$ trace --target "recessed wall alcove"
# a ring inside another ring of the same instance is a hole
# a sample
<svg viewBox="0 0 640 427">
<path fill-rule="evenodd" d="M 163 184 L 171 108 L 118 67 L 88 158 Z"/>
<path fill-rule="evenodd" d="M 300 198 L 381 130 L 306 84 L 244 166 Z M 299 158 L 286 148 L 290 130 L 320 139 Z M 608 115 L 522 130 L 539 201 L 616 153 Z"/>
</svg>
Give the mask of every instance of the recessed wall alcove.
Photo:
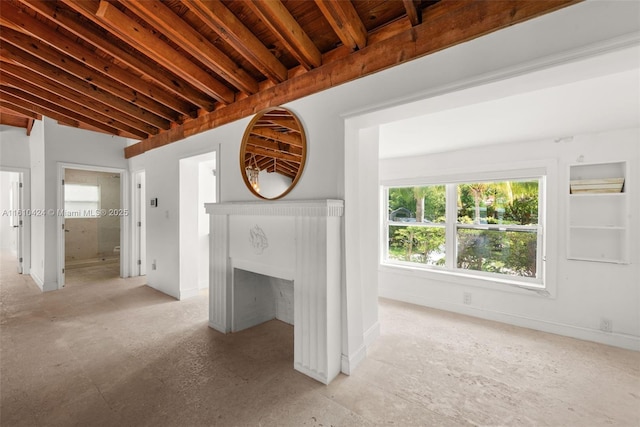
<svg viewBox="0 0 640 427">
<path fill-rule="evenodd" d="M 273 286 L 255 275 L 262 275 L 293 282 L 294 368 L 299 371 L 327 385 L 341 370 L 342 311 L 341 307 L 342 249 L 343 245 L 342 226 L 344 203 L 340 200 L 309 200 L 305 201 L 241 202 L 206 204 L 206 210 L 210 217 L 210 278 L 209 325 L 220 332 L 227 333 L 243 329 L 273 318 L 268 309 L 255 301 L 262 298 L 270 308 Z"/>
</svg>

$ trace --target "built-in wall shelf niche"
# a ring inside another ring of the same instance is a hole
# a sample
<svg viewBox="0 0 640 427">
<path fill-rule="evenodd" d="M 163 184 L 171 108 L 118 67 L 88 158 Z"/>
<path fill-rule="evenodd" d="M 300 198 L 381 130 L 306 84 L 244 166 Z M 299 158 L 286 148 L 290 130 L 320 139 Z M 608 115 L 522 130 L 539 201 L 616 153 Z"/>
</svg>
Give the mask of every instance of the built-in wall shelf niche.
<svg viewBox="0 0 640 427">
<path fill-rule="evenodd" d="M 574 164 L 569 166 L 569 182 L 568 195 L 569 199 L 567 257 L 574 260 L 617 263 L 624 264 L 628 262 L 628 214 L 629 204 L 626 178 L 628 174 L 626 161 L 619 162 Z"/>
</svg>

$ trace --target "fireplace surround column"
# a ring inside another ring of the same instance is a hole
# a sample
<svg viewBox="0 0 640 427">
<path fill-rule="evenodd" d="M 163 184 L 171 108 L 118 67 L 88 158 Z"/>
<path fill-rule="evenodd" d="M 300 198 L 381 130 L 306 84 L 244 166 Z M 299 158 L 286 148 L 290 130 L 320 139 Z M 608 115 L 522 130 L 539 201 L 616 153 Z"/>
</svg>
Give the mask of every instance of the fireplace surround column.
<svg viewBox="0 0 640 427">
<path fill-rule="evenodd" d="M 210 279 L 209 326 L 223 333 L 231 333 L 233 321 L 233 268 L 239 266 L 245 270 L 278 277 L 280 272 L 291 272 L 294 280 L 294 368 L 299 371 L 327 385 L 340 372 L 341 354 L 341 331 L 342 230 L 343 200 L 310 200 L 306 201 L 236 202 L 204 205 L 210 216 Z"/>
</svg>

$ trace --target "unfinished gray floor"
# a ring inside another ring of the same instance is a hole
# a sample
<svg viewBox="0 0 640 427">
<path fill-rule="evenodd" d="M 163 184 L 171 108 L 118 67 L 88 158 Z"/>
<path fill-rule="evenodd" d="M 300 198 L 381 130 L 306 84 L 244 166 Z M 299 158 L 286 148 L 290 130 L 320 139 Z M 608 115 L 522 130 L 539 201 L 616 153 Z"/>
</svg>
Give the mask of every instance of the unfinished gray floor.
<svg viewBox="0 0 640 427">
<path fill-rule="evenodd" d="M 639 353 L 386 300 L 380 302 L 381 336 L 352 377 L 342 375 L 329 386 L 320 384 L 293 370 L 293 329 L 276 320 L 240 333 L 225 336 L 207 327 L 207 295 L 179 302 L 144 285 L 145 278 L 125 279 L 114 278 L 113 266 L 93 267 L 70 272 L 65 290 L 42 294 L 28 277 L 16 275 L 14 262 L 3 255 L 0 271 L 0 375 L 0 424 L 4 426 L 199 426 L 210 425 L 233 426 L 366 426 L 370 425 L 425 426 L 495 425 L 504 426 L 640 426 L 640 357 Z"/>
</svg>

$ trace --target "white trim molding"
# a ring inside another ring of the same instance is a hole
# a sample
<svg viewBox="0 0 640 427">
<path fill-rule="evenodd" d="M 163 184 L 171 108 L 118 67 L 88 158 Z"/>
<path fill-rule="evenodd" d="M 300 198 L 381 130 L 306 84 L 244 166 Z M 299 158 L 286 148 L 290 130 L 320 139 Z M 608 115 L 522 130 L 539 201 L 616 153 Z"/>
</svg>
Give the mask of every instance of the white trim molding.
<svg viewBox="0 0 640 427">
<path fill-rule="evenodd" d="M 264 202 L 266 201 L 244 202 L 230 202 L 211 204 L 206 205 L 207 213 L 214 215 L 240 215 L 263 216 L 284 216 L 317 217 L 321 216 L 330 217 L 341 217 L 344 213 L 344 202 L 341 200 L 326 199 L 321 200 L 279 201 Z"/>
</svg>

